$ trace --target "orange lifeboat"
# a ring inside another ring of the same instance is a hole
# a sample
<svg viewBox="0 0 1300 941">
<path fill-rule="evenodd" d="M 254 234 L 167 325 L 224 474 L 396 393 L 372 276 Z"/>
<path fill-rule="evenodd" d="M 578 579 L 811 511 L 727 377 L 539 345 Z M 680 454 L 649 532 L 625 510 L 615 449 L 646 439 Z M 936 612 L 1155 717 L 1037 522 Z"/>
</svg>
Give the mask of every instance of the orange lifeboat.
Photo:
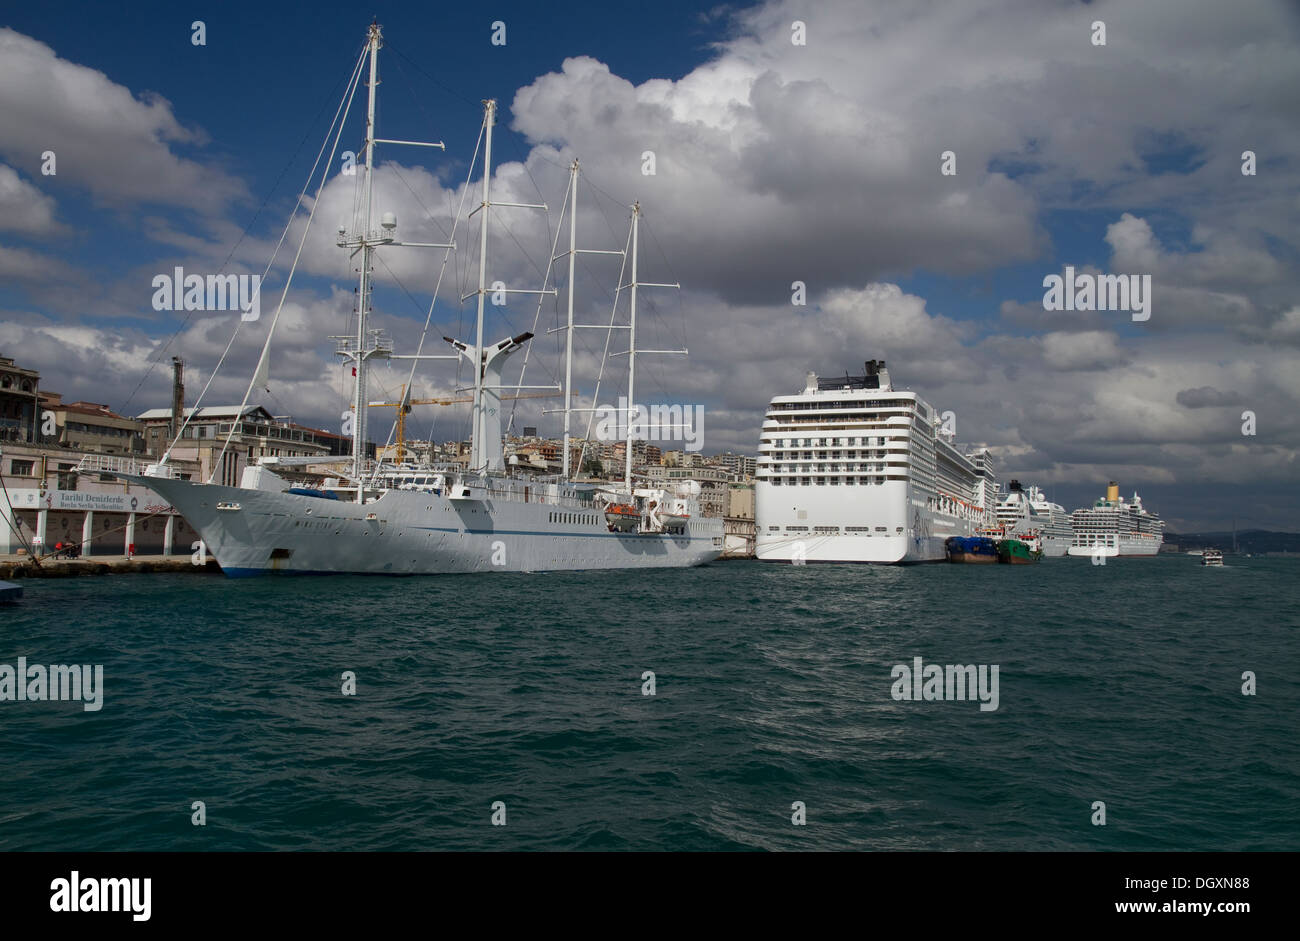
<svg viewBox="0 0 1300 941">
<path fill-rule="evenodd" d="M 605 509 L 606 520 L 611 531 L 626 532 L 633 531 L 639 526 L 641 519 L 640 511 L 632 504 L 613 504 Z"/>
</svg>

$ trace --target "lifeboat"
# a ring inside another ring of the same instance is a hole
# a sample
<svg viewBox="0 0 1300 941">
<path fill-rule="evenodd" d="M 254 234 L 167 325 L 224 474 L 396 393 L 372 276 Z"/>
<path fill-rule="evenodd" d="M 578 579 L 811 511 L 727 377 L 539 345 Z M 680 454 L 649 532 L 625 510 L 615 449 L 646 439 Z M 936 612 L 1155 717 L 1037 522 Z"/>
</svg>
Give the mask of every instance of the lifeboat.
<svg viewBox="0 0 1300 941">
<path fill-rule="evenodd" d="M 641 519 L 640 511 L 632 504 L 612 504 L 606 508 L 605 515 L 607 523 L 611 531 L 624 532 L 629 532 L 634 530 L 639 526 Z"/>
<path fill-rule="evenodd" d="M 680 532 L 684 531 L 690 518 L 689 514 L 683 513 L 674 513 L 669 511 L 664 511 L 660 515 L 664 532 Z"/>
</svg>

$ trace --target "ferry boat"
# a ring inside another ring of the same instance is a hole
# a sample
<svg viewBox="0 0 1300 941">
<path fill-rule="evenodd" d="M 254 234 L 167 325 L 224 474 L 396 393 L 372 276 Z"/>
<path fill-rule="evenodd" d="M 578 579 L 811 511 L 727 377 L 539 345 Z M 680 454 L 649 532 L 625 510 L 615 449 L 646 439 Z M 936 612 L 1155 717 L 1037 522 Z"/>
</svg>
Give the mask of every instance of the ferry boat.
<svg viewBox="0 0 1300 941">
<path fill-rule="evenodd" d="M 533 337 L 529 332 L 492 342 L 485 340 L 485 299 L 491 294 L 556 294 L 557 289 L 506 291 L 492 287 L 486 269 L 492 208 L 546 209 L 542 206 L 494 202 L 490 192 L 496 101 L 485 101 L 480 150 L 469 167 L 482 166 L 481 200 L 470 216 L 482 211 L 478 241 L 478 291 L 475 333 L 469 342 L 444 337 L 453 349 L 447 356 L 396 356 L 390 340 L 369 325 L 375 253 L 389 246 L 454 250 L 454 240 L 443 245 L 398 240 L 394 214 L 374 212 L 374 145 L 442 147 L 441 143 L 380 139 L 375 128 L 381 28 L 372 24 L 343 100 L 349 103 L 368 70 L 368 104 L 354 227 L 341 226 L 336 243 L 354 257 L 359 276 L 354 334 L 339 339 L 337 353 L 352 366 L 352 455 L 349 469 L 311 486 L 294 486 L 276 471 L 323 462 L 318 458 L 264 458 L 243 470 L 238 487 L 175 478 L 165 458 L 149 467 L 126 466 L 116 476 L 146 485 L 181 512 L 228 576 L 273 572 L 391 574 L 542 571 L 696 566 L 718 558 L 724 547 L 723 520 L 702 516 L 699 483 L 683 480 L 671 489 L 634 487 L 631 457 L 636 430 L 633 364 L 628 367 L 625 478 L 620 482 L 582 482 L 569 475 L 572 347 L 573 323 L 574 241 L 579 165 L 573 161 L 566 205 L 569 219 L 569 301 L 564 352 L 564 473 L 557 476 L 511 476 L 503 461 L 501 390 L 531 387 L 504 384 L 504 363 Z M 419 360 L 466 359 L 472 377 L 471 455 L 467 466 L 398 466 L 367 461 L 367 382 L 372 360 L 395 358 Z M 658 286 L 638 280 L 640 204 L 631 206 L 630 251 L 584 252 L 623 256 L 631 276 L 617 288 L 615 311 L 624 297 L 627 323 L 611 328 L 629 331 L 626 352 L 632 364 L 638 351 L 636 321 L 638 290 Z M 246 402 L 265 370 L 280 309 L 276 310 Z"/>
<path fill-rule="evenodd" d="M 974 536 L 979 528 L 993 524 L 997 486 L 992 457 L 986 448 L 960 448 L 946 430 L 940 414 L 916 393 L 893 388 L 885 361 L 868 360 L 863 375 L 823 378 L 809 372 L 802 392 L 772 398 L 761 431 L 755 487 L 756 559 L 771 562 L 852 562 L 885 564 L 944 561 L 948 538 Z"/>
<path fill-rule="evenodd" d="M 1224 567 L 1223 554 L 1221 550 L 1211 548 L 1203 551 L 1201 565 L 1204 567 Z"/>
<path fill-rule="evenodd" d="M 1012 479 L 1008 485 L 1008 492 L 997 504 L 997 519 L 1009 534 L 1031 541 L 1036 540 L 1046 558 L 1064 557 L 1073 542 L 1073 525 L 1071 517 L 1060 505 L 1048 501 L 1040 488 L 1034 486 L 1024 489 L 1019 481 Z"/>
<path fill-rule="evenodd" d="M 1105 497 L 1097 500 L 1092 507 L 1077 509 L 1073 514 L 1074 538 L 1068 554 L 1072 556 L 1132 557 L 1157 555 L 1163 540 L 1164 522 L 1159 516 L 1146 509 L 1136 491 L 1131 501 L 1124 501 L 1120 496 L 1117 482 L 1110 481 Z"/>
</svg>

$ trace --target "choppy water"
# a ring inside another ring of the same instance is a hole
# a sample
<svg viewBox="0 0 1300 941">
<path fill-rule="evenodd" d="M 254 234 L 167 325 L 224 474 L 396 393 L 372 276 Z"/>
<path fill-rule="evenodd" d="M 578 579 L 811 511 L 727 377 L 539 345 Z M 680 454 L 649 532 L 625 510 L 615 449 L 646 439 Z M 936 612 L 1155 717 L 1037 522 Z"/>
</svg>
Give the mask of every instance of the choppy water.
<svg viewBox="0 0 1300 941">
<path fill-rule="evenodd" d="M 93 714 L 72 703 L 0 702 L 0 849 L 118 850 L 123 849 L 955 849 L 1300 850 L 1300 654 L 1300 560 L 1243 558 L 1215 571 L 1186 556 L 1139 560 L 1049 560 L 1036 567 L 930 565 L 920 567 L 776 566 L 734 561 L 686 571 L 410 578 L 273 578 L 230 581 L 213 575 L 141 575 L 27 582 L 21 606 L 0 609 L 0 663 L 103 663 L 104 707 Z M 891 696 L 891 667 L 921 655 L 926 663 L 999 665 L 999 709 L 983 713 L 976 702 L 897 702 Z M 1258 674 L 1258 695 L 1242 696 L 1242 672 Z M 206 802 L 207 826 L 190 824 L 194 800 Z M 341 695 L 341 673 L 356 672 L 357 695 Z M 491 825 L 493 801 L 506 803 L 506 826 Z M 805 803 L 807 826 L 792 825 L 792 802 Z M 1090 824 L 1097 800 L 1106 802 L 1107 826 Z M 656 673 L 656 696 L 641 694 L 645 670 Z"/>
</svg>

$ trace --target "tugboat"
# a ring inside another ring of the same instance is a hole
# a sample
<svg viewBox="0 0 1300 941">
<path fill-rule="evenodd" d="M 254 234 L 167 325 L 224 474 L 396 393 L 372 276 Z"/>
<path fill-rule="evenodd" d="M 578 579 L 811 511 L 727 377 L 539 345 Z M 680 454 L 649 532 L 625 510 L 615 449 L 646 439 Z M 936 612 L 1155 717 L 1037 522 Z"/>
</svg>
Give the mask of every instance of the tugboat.
<svg viewBox="0 0 1300 941">
<path fill-rule="evenodd" d="M 1006 538 L 997 543 L 997 562 L 1007 564 L 1033 564 L 1038 562 L 1043 556 L 1042 550 L 1036 548 L 1031 544 L 1016 538 Z"/>
<path fill-rule="evenodd" d="M 983 564 L 996 563 L 998 559 L 997 544 L 994 539 L 984 536 L 974 536 L 970 537 L 952 536 L 945 541 L 946 554 L 949 562 Z"/>
<path fill-rule="evenodd" d="M 1222 551 L 1214 548 L 1210 548 L 1203 551 L 1201 565 L 1204 567 L 1224 567 L 1223 555 Z"/>
</svg>

